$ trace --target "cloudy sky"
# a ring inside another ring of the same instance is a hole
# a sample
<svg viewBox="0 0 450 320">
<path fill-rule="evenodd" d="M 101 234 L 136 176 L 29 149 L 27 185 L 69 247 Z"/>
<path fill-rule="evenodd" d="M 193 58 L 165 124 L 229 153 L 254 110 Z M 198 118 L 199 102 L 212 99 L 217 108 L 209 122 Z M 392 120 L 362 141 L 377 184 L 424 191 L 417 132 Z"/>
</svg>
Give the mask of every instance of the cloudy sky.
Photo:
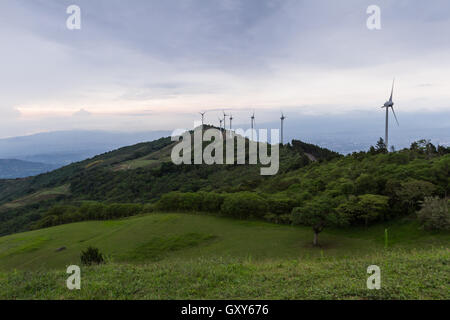
<svg viewBox="0 0 450 320">
<path fill-rule="evenodd" d="M 218 110 L 226 109 L 234 113 L 236 123 L 246 122 L 251 111 L 256 110 L 260 123 L 274 118 L 281 109 L 293 119 L 304 114 L 329 116 L 357 112 L 382 112 L 380 106 L 388 99 L 392 78 L 396 78 L 395 100 L 398 114 L 412 114 L 419 111 L 445 112 L 450 110 L 450 3 L 446 0 L 423 1 L 407 0 L 185 0 L 1 0 L 0 5 L 0 61 L 0 137 L 4 137 L 65 129 L 139 130 L 168 130 L 191 127 L 199 110 L 210 110 L 207 116 L 208 122 L 217 122 Z M 381 8 L 381 30 L 370 30 L 366 27 L 367 7 L 373 3 Z M 66 9 L 71 3 L 81 7 L 81 30 L 68 30 Z"/>
</svg>

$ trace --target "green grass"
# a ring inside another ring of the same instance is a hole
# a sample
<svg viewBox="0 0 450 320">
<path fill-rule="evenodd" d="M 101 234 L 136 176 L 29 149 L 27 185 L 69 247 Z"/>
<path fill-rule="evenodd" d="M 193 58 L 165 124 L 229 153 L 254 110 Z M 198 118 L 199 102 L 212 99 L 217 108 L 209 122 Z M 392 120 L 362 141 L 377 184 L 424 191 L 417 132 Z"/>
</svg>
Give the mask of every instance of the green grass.
<svg viewBox="0 0 450 320">
<path fill-rule="evenodd" d="M 216 238 L 214 236 L 206 234 L 192 233 L 188 233 L 184 234 L 162 237 L 154 237 L 149 241 L 137 247 L 129 253 L 124 255 L 123 259 L 127 261 L 146 261 L 161 260 L 166 253 L 198 246 L 203 242 Z"/>
<path fill-rule="evenodd" d="M 64 270 L 31 272 L 18 271 L 7 273 L 0 273 L 0 299 L 200 299 L 449 299 L 449 270 L 450 253 L 448 249 L 431 249 L 433 250 L 411 251 L 396 250 L 346 259 L 332 257 L 322 258 L 255 261 L 248 259 L 197 259 L 184 261 L 160 262 L 142 265 L 112 263 L 104 265 L 81 268 L 81 290 L 69 291 L 65 285 L 68 276 Z M 366 286 L 367 276 L 367 266 L 377 264 L 381 270 L 381 290 L 368 290 Z"/>
<path fill-rule="evenodd" d="M 211 216 L 187 214 L 151 214 L 118 220 L 81 222 L 7 236 L 0 238 L 0 298 L 59 298 L 138 299 L 206 298 L 289 299 L 318 298 L 363 299 L 369 298 L 384 299 L 390 298 L 439 299 L 449 298 L 449 234 L 434 234 L 423 231 L 414 222 L 408 221 L 348 230 L 326 230 L 320 234 L 321 248 L 311 247 L 312 233 L 310 228 L 278 225 L 257 221 L 243 221 Z M 73 293 L 65 288 L 65 268 L 72 264 L 80 265 L 80 252 L 89 246 L 97 246 L 106 257 L 107 265 L 92 267 L 82 267 L 82 290 Z M 378 264 L 382 271 L 382 290 L 368 290 L 365 286 L 367 265 Z M 390 242 L 388 250 L 384 248 L 384 227 L 388 227 Z M 66 250 L 56 251 L 64 246 Z"/>
<path fill-rule="evenodd" d="M 69 185 L 63 185 L 53 188 L 47 189 L 43 189 L 39 191 L 4 204 L 0 206 L 0 210 L 3 209 L 3 210 L 8 209 L 12 209 L 39 202 L 45 200 L 56 198 L 57 196 L 70 194 Z"/>
<path fill-rule="evenodd" d="M 159 165 L 163 162 L 166 162 L 171 160 L 170 156 L 173 145 L 170 145 L 146 155 L 135 159 L 123 162 L 117 165 L 113 166 L 113 171 L 122 170 L 131 170 L 139 168 L 148 167 L 155 167 Z"/>
<path fill-rule="evenodd" d="M 153 164 L 157 164 L 161 163 L 157 160 L 139 158 L 139 159 L 132 160 L 124 162 L 113 168 L 116 170 L 131 170 L 143 167 L 147 167 L 153 165 Z"/>
</svg>

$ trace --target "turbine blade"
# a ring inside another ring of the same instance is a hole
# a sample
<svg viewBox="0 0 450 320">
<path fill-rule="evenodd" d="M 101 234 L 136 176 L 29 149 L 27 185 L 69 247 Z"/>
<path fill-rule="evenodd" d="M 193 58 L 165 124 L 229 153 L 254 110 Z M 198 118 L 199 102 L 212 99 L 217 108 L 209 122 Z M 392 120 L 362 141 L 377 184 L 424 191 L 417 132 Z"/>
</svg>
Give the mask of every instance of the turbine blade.
<svg viewBox="0 0 450 320">
<path fill-rule="evenodd" d="M 397 118 L 393 107 L 391 107 L 391 109 L 393 113 L 393 114 L 398 126 L 399 126 L 399 123 Z"/>
<path fill-rule="evenodd" d="M 393 93 L 394 87 L 395 77 L 392 84 L 392 86 L 390 100 L 388 101 L 392 102 L 393 97 Z"/>
</svg>

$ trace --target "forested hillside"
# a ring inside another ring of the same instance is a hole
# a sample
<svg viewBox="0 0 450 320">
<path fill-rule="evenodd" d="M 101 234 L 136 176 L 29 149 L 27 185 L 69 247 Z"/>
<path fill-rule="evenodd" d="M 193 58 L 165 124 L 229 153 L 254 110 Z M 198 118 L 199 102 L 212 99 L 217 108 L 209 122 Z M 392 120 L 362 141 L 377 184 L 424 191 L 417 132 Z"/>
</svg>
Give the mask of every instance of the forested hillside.
<svg viewBox="0 0 450 320">
<path fill-rule="evenodd" d="M 421 203 L 426 197 L 436 197 L 446 199 L 449 189 L 449 173 L 450 156 L 449 148 L 432 146 L 428 141 L 421 141 L 404 150 L 388 153 L 381 142 L 367 152 L 354 153 L 345 157 L 329 150 L 295 140 L 291 143 L 280 147 L 280 172 L 274 176 L 260 176 L 259 165 L 174 165 L 170 158 L 173 142 L 167 137 L 152 142 L 142 143 L 112 151 L 81 162 L 75 163 L 46 174 L 24 179 L 0 180 L 0 235 L 82 220 L 104 219 L 131 215 L 152 210 L 191 211 L 208 212 L 240 218 L 257 218 L 279 223 L 296 223 L 310 225 L 318 231 L 329 225 L 365 225 L 414 213 L 420 209 Z"/>
</svg>

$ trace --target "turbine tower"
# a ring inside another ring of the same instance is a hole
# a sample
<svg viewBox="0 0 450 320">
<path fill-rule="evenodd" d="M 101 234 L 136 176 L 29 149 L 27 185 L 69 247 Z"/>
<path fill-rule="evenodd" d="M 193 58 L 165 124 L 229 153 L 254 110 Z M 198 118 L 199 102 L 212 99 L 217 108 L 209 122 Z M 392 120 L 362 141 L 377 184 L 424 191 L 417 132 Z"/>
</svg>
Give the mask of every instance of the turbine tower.
<svg viewBox="0 0 450 320">
<path fill-rule="evenodd" d="M 386 149 L 389 150 L 389 145 L 388 141 L 389 135 L 388 136 L 389 118 L 389 109 L 390 107 L 392 111 L 395 119 L 397 123 L 398 126 L 399 124 L 398 120 L 397 118 L 393 107 L 394 105 L 393 99 L 393 95 L 394 85 L 395 80 L 394 78 L 392 85 L 391 94 L 389 100 L 386 102 L 384 104 L 381 108 L 386 108 L 386 112 L 385 129 L 385 141 Z"/>
<path fill-rule="evenodd" d="M 224 125 L 224 131 L 226 131 L 226 117 L 228 116 L 225 112 L 224 110 L 223 113 L 224 119 L 223 117 Z"/>
<path fill-rule="evenodd" d="M 284 142 L 283 139 L 283 125 L 284 121 L 286 118 L 283 113 L 282 111 L 281 113 L 281 118 L 280 116 L 281 124 L 281 130 L 280 143 L 282 146 Z"/>
<path fill-rule="evenodd" d="M 231 117 L 229 117 L 230 127 L 230 132 L 232 129 L 232 122 L 233 118 L 231 113 L 229 116 Z"/>
</svg>

